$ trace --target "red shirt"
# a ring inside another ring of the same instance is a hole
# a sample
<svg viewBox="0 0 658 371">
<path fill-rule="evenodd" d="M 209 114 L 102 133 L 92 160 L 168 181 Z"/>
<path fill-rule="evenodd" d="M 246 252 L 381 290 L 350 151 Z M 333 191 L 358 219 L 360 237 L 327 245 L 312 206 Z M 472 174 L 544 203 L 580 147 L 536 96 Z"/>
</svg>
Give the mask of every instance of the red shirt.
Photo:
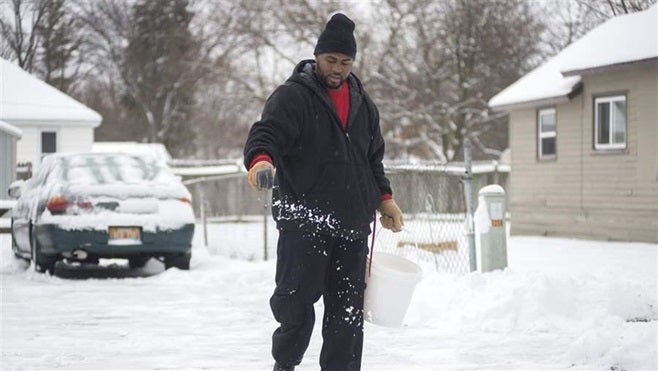
<svg viewBox="0 0 658 371">
<path fill-rule="evenodd" d="M 350 92 L 349 83 L 345 82 L 339 90 L 327 90 L 330 97 L 334 103 L 336 110 L 341 121 L 344 129 L 348 129 L 347 128 L 350 106 Z"/>
</svg>

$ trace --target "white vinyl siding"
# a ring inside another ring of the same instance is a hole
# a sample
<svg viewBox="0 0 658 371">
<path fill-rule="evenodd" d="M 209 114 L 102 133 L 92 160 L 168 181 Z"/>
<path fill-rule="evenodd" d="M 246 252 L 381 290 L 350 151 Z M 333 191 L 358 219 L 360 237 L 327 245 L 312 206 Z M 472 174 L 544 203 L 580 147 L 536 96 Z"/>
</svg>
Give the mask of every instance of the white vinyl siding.
<svg viewBox="0 0 658 371">
<path fill-rule="evenodd" d="M 41 132 L 57 132 L 57 152 L 86 152 L 91 150 L 94 139 L 94 129 L 90 127 L 80 126 L 61 126 L 53 127 L 50 125 L 24 125 L 17 126 L 22 130 L 23 134 L 21 138 L 17 143 L 17 162 L 31 162 L 33 172 L 37 171 L 42 157 L 41 146 Z"/>
<path fill-rule="evenodd" d="M 16 144 L 17 138 L 9 133 L 0 130 L 0 189 L 5 193 L 0 196 L 0 200 L 8 197 L 6 192 L 8 189 L 11 182 L 15 180 L 16 164 Z"/>
<path fill-rule="evenodd" d="M 595 141 L 595 149 L 599 149 L 603 150 L 610 149 L 622 149 L 626 148 L 626 134 L 627 130 L 626 107 L 626 96 L 611 96 L 609 97 L 600 97 L 595 99 L 594 119 Z"/>
<path fill-rule="evenodd" d="M 538 113 L 538 141 L 537 139 L 538 147 L 538 159 L 554 159 L 556 156 L 556 142 L 557 138 L 556 123 L 556 112 L 555 108 L 550 108 L 548 109 L 541 109 Z"/>
</svg>

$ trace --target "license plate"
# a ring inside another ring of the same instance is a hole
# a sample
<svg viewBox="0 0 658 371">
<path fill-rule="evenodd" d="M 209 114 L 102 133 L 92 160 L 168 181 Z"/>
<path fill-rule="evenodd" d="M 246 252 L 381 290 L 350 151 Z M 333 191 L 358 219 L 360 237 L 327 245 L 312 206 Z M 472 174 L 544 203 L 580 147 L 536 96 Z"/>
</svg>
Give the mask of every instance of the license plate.
<svg viewBox="0 0 658 371">
<path fill-rule="evenodd" d="M 108 234 L 109 232 L 108 244 L 115 245 L 128 245 L 141 244 L 141 229 L 138 227 L 109 227 Z"/>
</svg>

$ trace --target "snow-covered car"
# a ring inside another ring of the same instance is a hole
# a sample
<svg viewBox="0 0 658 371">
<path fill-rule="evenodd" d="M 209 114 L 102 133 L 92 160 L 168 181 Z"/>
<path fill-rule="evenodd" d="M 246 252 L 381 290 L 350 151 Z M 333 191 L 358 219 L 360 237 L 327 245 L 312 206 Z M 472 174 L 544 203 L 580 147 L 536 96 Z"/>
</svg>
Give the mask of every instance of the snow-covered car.
<svg viewBox="0 0 658 371">
<path fill-rule="evenodd" d="M 94 153 L 51 154 L 44 158 L 36 174 L 30 180 L 14 182 L 9 189 L 9 195 L 17 200 L 11 219 L 12 247 L 15 256 L 33 261 L 36 271 L 52 273 L 58 260 L 97 263 L 100 258 L 117 258 L 128 259 L 130 266 L 134 268 L 143 266 L 152 256 L 164 261 L 166 268 L 173 267 L 189 269 L 194 228 L 194 216 L 190 194 L 178 177 L 173 174 L 166 164 L 153 157 L 141 155 Z"/>
</svg>

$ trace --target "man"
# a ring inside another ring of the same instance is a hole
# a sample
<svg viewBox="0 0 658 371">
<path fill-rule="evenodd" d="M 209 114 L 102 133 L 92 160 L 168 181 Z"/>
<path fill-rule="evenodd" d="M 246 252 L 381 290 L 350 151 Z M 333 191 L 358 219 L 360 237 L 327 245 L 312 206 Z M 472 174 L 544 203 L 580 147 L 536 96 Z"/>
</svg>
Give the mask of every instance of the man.
<svg viewBox="0 0 658 371">
<path fill-rule="evenodd" d="M 363 305 L 367 248 L 367 238 L 376 209 L 381 213 L 381 222 L 384 227 L 399 232 L 403 225 L 402 214 L 392 197 L 392 190 L 383 170 L 384 142 L 380 131 L 378 111 L 356 76 L 351 72 L 356 53 L 356 43 L 353 35 L 354 23 L 340 12 L 332 17 L 319 37 L 314 52 L 315 60 L 304 60 L 297 65 L 291 77 L 268 98 L 260 120 L 251 128 L 244 150 L 245 165 L 249 170 L 248 179 L 252 187 L 259 188 L 259 174 L 271 174 L 276 169 L 273 192 L 272 212 L 279 231 L 277 252 L 276 287 L 270 302 L 273 313 L 280 326 L 273 334 L 272 351 L 275 362 L 274 370 L 292 370 L 300 363 L 309 343 L 315 319 L 313 304 L 322 296 L 324 301 L 323 342 L 320 358 L 321 370 L 360 370 L 363 338 Z"/>
</svg>

